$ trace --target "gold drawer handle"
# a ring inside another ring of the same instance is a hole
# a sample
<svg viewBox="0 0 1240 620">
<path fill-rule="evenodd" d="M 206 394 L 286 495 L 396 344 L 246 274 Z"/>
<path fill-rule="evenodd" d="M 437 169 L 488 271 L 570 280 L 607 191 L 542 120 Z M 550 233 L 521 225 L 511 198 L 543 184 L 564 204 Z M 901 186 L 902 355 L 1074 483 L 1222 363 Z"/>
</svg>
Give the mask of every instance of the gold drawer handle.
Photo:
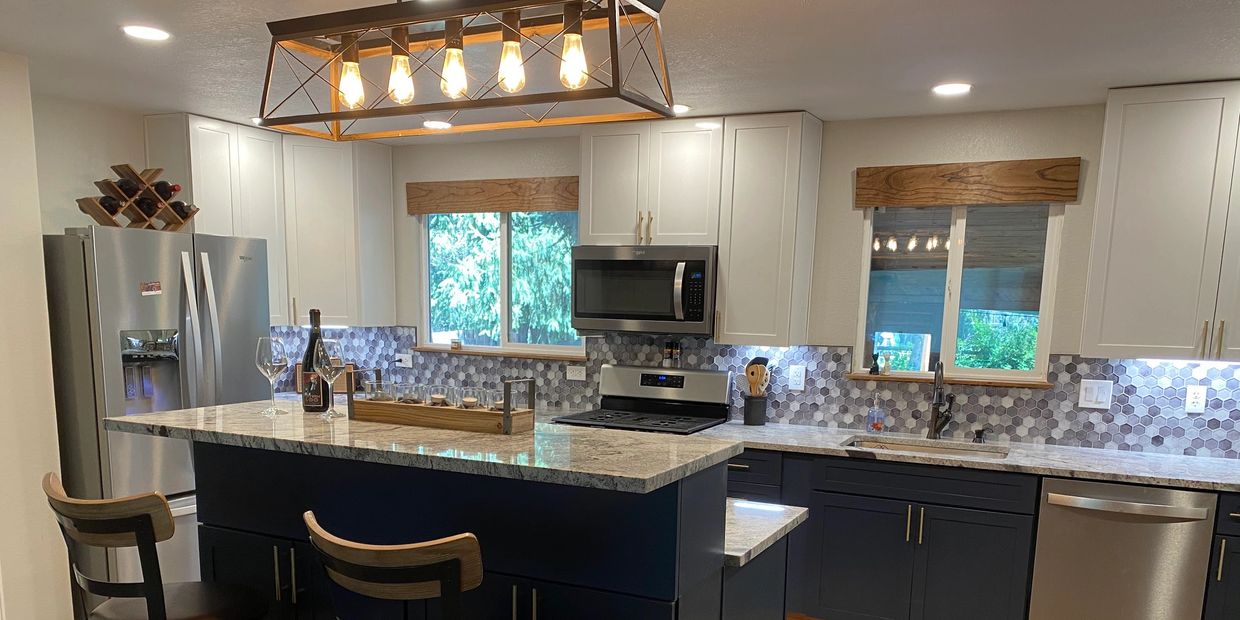
<svg viewBox="0 0 1240 620">
<path fill-rule="evenodd" d="M 728 463 L 727 467 L 729 470 L 738 471 L 747 471 L 751 469 L 749 465 L 734 463 Z"/>
</svg>

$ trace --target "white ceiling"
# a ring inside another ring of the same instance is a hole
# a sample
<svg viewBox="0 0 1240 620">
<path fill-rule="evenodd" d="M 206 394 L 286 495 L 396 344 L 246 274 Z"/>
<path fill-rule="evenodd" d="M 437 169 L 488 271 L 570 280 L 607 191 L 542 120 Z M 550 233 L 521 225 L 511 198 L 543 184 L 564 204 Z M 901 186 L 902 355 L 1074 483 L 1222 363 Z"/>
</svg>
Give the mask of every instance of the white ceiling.
<svg viewBox="0 0 1240 620">
<path fill-rule="evenodd" d="M 804 109 L 825 120 L 1030 108 L 1102 102 L 1108 87 L 1233 78 L 1240 78 L 1240 0 L 668 0 L 663 16 L 676 100 L 694 106 L 693 115 Z M 29 56 L 34 92 L 93 101 L 148 112 L 183 110 L 243 123 L 257 112 L 269 42 L 265 21 L 376 4 L 367 0 L 0 0 L 0 49 Z M 126 22 L 153 25 L 169 30 L 174 38 L 161 44 L 128 40 L 118 28 Z M 434 138 L 438 140 L 471 140 L 573 134 L 564 128 Z M 963 98 L 941 99 L 928 93 L 933 84 L 946 81 L 972 81 L 975 92 Z"/>
</svg>

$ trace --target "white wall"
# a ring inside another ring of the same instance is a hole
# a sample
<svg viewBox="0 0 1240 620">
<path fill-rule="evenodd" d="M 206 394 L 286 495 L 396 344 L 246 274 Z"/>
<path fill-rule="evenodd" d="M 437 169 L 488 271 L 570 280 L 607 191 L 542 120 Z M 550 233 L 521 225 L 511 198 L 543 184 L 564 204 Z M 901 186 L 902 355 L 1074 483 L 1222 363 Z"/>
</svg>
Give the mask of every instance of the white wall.
<svg viewBox="0 0 1240 620">
<path fill-rule="evenodd" d="M 36 152 L 26 58 L 0 52 L 0 134 L 6 138 L 0 154 L 0 257 L 0 280 L 5 286 L 0 308 L 0 348 L 11 360 L 0 374 L 0 391 L 6 398 L 0 413 L 0 495 L 5 503 L 0 511 L 0 619 L 14 620 L 71 618 L 64 545 L 39 485 L 42 474 L 49 471 L 60 471 L 52 383 L 50 341 L 40 230 L 39 191 L 36 182 Z"/>
<path fill-rule="evenodd" d="M 143 120 L 141 113 L 80 101 L 55 97 L 37 96 L 33 102 L 35 139 L 37 147 L 38 186 L 42 211 L 42 230 L 46 233 L 59 233 L 65 228 L 92 224 L 93 220 L 78 210 L 75 199 L 99 193 L 91 182 L 114 175 L 109 168 L 113 164 L 128 163 L 141 169 L 146 161 Z"/>
<path fill-rule="evenodd" d="M 814 274 L 811 299 L 811 344 L 853 346 L 856 339 L 863 254 L 869 240 L 862 237 L 863 212 L 853 208 L 854 174 L 857 167 L 1079 156 L 1083 158 L 1081 204 L 1066 206 L 1051 345 L 1051 353 L 1079 353 L 1082 318 L 1104 112 L 1103 105 L 988 113 L 830 122 L 825 124 Z"/>
<path fill-rule="evenodd" d="M 405 146 L 394 148 L 393 155 L 395 215 L 396 287 L 397 322 L 402 325 L 416 325 L 420 323 L 422 295 L 421 263 L 422 251 L 420 219 L 407 215 L 405 184 L 410 182 L 456 180 L 469 180 L 578 175 L 580 167 L 579 138 L 566 138 L 517 140 L 445 145 Z"/>
</svg>

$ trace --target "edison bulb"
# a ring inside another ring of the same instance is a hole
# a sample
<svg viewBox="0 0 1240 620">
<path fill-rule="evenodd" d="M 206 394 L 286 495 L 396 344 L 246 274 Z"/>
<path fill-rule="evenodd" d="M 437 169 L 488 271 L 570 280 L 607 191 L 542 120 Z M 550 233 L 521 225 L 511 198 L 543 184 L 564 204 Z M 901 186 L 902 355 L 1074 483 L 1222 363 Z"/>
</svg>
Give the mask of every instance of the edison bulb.
<svg viewBox="0 0 1240 620">
<path fill-rule="evenodd" d="M 458 48 L 447 48 L 443 67 L 441 83 L 441 90 L 446 97 L 457 99 L 465 95 L 468 87 L 468 79 L 464 63 L 463 50 Z"/>
<path fill-rule="evenodd" d="M 409 56 L 401 54 L 392 55 L 391 67 L 389 76 L 388 93 L 391 100 L 398 104 L 404 105 L 409 103 L 414 99 L 415 91 Z"/>
<path fill-rule="evenodd" d="M 898 243 L 896 238 L 893 236 L 888 239 L 886 245 L 887 249 L 891 252 L 897 251 L 898 247 Z"/>
<path fill-rule="evenodd" d="M 519 41 L 504 41 L 502 49 L 499 66 L 499 85 L 502 90 L 511 93 L 516 93 L 523 89 L 526 83 L 526 79 L 521 48 Z"/>
<path fill-rule="evenodd" d="M 364 103 L 365 97 L 364 86 L 358 62 L 344 61 L 342 66 L 339 84 L 339 100 L 342 104 L 351 109 L 356 109 Z"/>
<path fill-rule="evenodd" d="M 881 247 L 881 243 L 878 237 L 875 237 L 874 241 L 873 242 L 873 251 L 877 252 L 880 251 Z"/>
<path fill-rule="evenodd" d="M 918 240 L 915 235 L 909 238 L 907 245 L 907 251 L 911 252 L 916 250 L 918 244 Z"/>
<path fill-rule="evenodd" d="M 564 40 L 560 73 L 560 81 L 567 88 L 575 90 L 585 86 L 588 79 L 588 69 L 581 34 L 567 33 L 563 35 Z"/>
</svg>

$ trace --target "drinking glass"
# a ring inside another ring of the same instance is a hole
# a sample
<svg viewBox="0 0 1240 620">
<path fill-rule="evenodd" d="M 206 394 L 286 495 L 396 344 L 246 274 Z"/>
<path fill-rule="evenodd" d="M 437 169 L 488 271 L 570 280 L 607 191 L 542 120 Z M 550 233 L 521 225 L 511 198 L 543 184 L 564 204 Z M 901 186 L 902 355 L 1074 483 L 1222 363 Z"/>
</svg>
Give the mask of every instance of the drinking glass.
<svg viewBox="0 0 1240 620">
<path fill-rule="evenodd" d="M 334 385 L 335 380 L 346 370 L 343 360 L 343 351 L 339 341 L 332 339 L 320 339 L 315 347 L 314 356 L 314 371 L 327 386 Z M 336 411 L 334 397 L 329 404 L 329 409 L 322 414 L 322 418 L 328 421 L 345 415 Z M 328 390 L 324 390 L 325 395 Z"/>
<path fill-rule="evenodd" d="M 277 408 L 275 388 L 277 380 L 289 369 L 289 359 L 286 353 L 285 347 L 281 339 L 272 337 L 260 337 L 258 341 L 255 360 L 256 367 L 269 381 L 271 392 L 271 406 L 264 410 L 263 415 L 270 417 L 288 413 L 288 411 Z"/>
</svg>

